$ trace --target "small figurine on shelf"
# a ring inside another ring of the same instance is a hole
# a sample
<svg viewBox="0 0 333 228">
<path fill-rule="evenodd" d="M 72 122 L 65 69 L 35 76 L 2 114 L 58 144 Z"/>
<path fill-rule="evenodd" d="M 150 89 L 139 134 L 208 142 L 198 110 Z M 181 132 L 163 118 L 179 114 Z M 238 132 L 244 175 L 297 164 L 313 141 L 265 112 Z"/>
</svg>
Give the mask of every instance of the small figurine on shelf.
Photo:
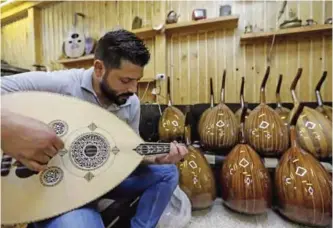
<svg viewBox="0 0 333 228">
<path fill-rule="evenodd" d="M 167 16 L 166 23 L 167 24 L 177 23 L 178 19 L 180 16 L 180 14 L 178 14 L 173 10 L 171 10 L 168 14 Z"/>
<path fill-rule="evenodd" d="M 140 17 L 136 16 L 135 17 L 133 20 L 132 25 L 132 29 L 137 29 L 142 27 L 142 19 Z"/>
</svg>

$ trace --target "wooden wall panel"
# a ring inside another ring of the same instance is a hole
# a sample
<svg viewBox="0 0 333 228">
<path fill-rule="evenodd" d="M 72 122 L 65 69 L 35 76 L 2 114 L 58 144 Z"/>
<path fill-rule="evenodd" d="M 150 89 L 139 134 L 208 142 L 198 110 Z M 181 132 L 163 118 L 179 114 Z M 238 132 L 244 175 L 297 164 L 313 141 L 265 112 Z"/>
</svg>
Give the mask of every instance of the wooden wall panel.
<svg viewBox="0 0 333 228">
<path fill-rule="evenodd" d="M 25 17 L 8 24 L 1 27 L 1 59 L 6 61 L 11 64 L 15 66 L 24 68 L 28 69 L 32 69 L 32 66 L 34 63 L 31 58 L 32 49 L 29 44 L 29 36 L 28 17 Z"/>
<path fill-rule="evenodd" d="M 74 12 L 83 12 L 86 16 L 85 21 L 79 20 L 79 25 L 88 36 L 92 36 L 97 39 L 106 32 L 118 25 L 130 30 L 135 14 L 143 18 L 143 26 L 153 26 L 155 16 L 160 12 L 157 8 L 162 8 L 161 4 L 165 4 L 165 11 L 174 10 L 180 14 L 179 22 L 190 21 L 193 8 L 206 8 L 208 18 L 218 17 L 220 4 L 230 4 L 232 8 L 232 13 L 240 15 L 238 29 L 222 29 L 217 31 L 205 33 L 177 34 L 167 38 L 166 63 L 167 74 L 171 79 L 171 87 L 172 97 L 175 104 L 209 103 L 209 78 L 212 77 L 214 84 L 215 102 L 220 101 L 220 89 L 223 70 L 227 69 L 226 88 L 226 102 L 239 102 L 239 90 L 242 75 L 246 77 L 245 92 L 245 99 L 249 102 L 259 102 L 259 95 L 260 85 L 267 66 L 271 65 L 271 77 L 267 83 L 266 102 L 275 102 L 275 90 L 279 73 L 283 74 L 284 78 L 281 90 L 283 102 L 291 102 L 289 87 L 298 67 L 303 67 L 303 74 L 297 89 L 297 93 L 300 99 L 306 101 L 315 101 L 314 87 L 324 70 L 328 70 L 328 77 L 322 89 L 323 100 L 332 101 L 332 37 L 314 37 L 296 38 L 285 40 L 276 40 L 272 47 L 271 58 L 268 56 L 272 45 L 271 41 L 241 45 L 239 39 L 248 23 L 254 26 L 255 31 L 271 31 L 275 28 L 277 13 L 281 6 L 281 1 L 253 1 L 249 0 L 229 1 L 175 1 L 169 0 L 164 2 L 144 1 L 68 1 L 50 6 L 41 10 L 43 58 L 45 65 L 51 65 L 55 70 L 63 66 L 54 62 L 62 56 L 62 42 L 72 27 Z M 2 58 L 19 66 L 29 66 L 29 52 L 25 51 L 28 43 L 27 25 L 25 19 L 18 21 L 2 27 Z M 332 1 L 306 1 L 288 1 L 285 15 L 281 18 L 280 23 L 285 19 L 288 11 L 292 8 L 301 19 L 313 18 L 319 23 L 324 23 L 325 19 L 332 16 Z M 155 76 L 159 58 L 154 56 L 156 43 L 154 39 L 145 41 L 152 52 L 152 60 L 145 70 L 145 75 Z M 166 104 L 165 93 L 165 80 L 162 87 L 161 101 Z M 155 98 L 151 95 L 152 83 L 143 100 Z M 139 87 L 139 93 L 143 95 L 142 91 L 146 91 L 147 83 L 142 83 Z M 19 35 L 14 31 L 21 31 Z"/>
<path fill-rule="evenodd" d="M 189 34 L 190 39 L 184 34 L 176 34 L 168 39 L 168 74 L 174 82 L 172 88 L 175 104 L 209 103 L 209 78 L 213 76 L 215 97 L 215 101 L 219 101 L 222 75 L 223 70 L 227 69 L 226 88 L 226 102 L 239 102 L 239 90 L 242 75 L 246 77 L 245 92 L 245 99 L 250 102 L 259 102 L 259 94 L 261 82 L 268 64 L 271 68 L 271 74 L 266 86 L 266 101 L 270 103 L 275 102 L 275 91 L 279 74 L 283 74 L 284 78 L 281 90 L 283 102 L 292 102 L 290 91 L 290 85 L 299 67 L 303 67 L 303 74 L 296 91 L 301 101 L 315 101 L 314 88 L 324 70 L 328 70 L 328 77 L 322 90 L 324 100 L 332 101 L 332 88 L 331 37 L 324 38 L 320 37 L 291 38 L 287 40 L 276 40 L 272 48 L 270 62 L 268 58 L 272 43 L 270 40 L 266 42 L 256 42 L 244 45 L 239 45 L 239 37 L 244 31 L 245 26 L 249 23 L 253 25 L 255 31 L 271 31 L 275 29 L 277 13 L 281 6 L 281 2 L 269 1 L 229 1 L 225 2 L 209 1 L 167 1 L 167 11 L 174 10 L 180 14 L 179 22 L 191 20 L 192 10 L 196 8 L 207 8 L 207 17 L 210 18 L 219 16 L 219 6 L 225 3 L 232 4 L 232 13 L 240 15 L 238 28 L 234 30 L 227 29 L 208 33 Z M 280 24 L 285 18 L 290 9 L 294 10 L 305 23 L 305 19 L 312 18 L 320 24 L 332 14 L 332 10 L 326 9 L 332 7 L 332 1 L 288 1 L 285 14 L 280 20 Z"/>
</svg>

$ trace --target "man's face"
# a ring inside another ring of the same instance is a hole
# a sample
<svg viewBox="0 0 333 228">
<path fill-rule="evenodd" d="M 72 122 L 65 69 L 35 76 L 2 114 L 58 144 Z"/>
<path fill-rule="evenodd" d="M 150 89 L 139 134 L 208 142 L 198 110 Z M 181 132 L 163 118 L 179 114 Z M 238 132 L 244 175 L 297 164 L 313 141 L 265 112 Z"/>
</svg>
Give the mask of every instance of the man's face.
<svg viewBox="0 0 333 228">
<path fill-rule="evenodd" d="M 102 80 L 100 82 L 100 88 L 103 96 L 107 98 L 112 102 L 118 105 L 126 104 L 127 99 L 135 93 L 136 93 L 138 80 L 142 78 L 143 72 L 143 68 L 128 61 L 122 59 L 121 64 L 119 69 L 106 70 L 105 74 L 102 76 Z"/>
</svg>

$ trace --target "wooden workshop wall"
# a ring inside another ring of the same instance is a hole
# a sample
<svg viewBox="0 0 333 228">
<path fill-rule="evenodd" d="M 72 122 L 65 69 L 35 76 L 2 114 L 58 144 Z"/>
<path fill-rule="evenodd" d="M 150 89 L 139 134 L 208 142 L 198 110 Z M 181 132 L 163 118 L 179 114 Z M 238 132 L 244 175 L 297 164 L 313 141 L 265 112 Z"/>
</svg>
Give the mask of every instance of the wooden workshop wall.
<svg viewBox="0 0 333 228">
<path fill-rule="evenodd" d="M 232 14 L 240 15 L 238 28 L 234 30 L 221 30 L 213 32 L 190 34 L 176 34 L 167 39 L 167 73 L 171 78 L 171 90 L 174 104 L 186 104 L 205 103 L 209 102 L 209 92 L 208 87 L 209 77 L 213 77 L 215 98 L 218 102 L 223 69 L 227 69 L 226 90 L 226 102 L 239 102 L 239 89 L 242 75 L 246 77 L 245 92 L 245 99 L 250 102 L 259 102 L 259 88 L 267 63 L 267 53 L 270 48 L 271 42 L 240 45 L 239 39 L 244 30 L 246 24 L 250 23 L 267 32 L 275 26 L 276 13 L 280 8 L 282 2 L 242 0 L 244 1 L 166 1 L 165 3 L 157 1 L 109 1 L 105 2 L 73 1 L 58 3 L 41 10 L 43 59 L 44 63 L 54 69 L 58 69 L 63 66 L 54 63 L 62 54 L 62 42 L 72 27 L 74 12 L 83 12 L 86 16 L 85 21 L 79 20 L 79 26 L 84 27 L 86 34 L 97 38 L 118 24 L 127 29 L 131 29 L 132 20 L 135 15 L 143 17 L 143 27 L 150 26 L 154 23 L 153 18 L 158 14 L 162 4 L 166 4 L 165 9 L 166 13 L 172 9 L 180 13 L 179 22 L 191 20 L 191 13 L 194 8 L 207 8 L 208 18 L 217 17 L 220 4 L 232 4 Z M 273 47 L 271 64 L 271 76 L 267 84 L 267 102 L 274 102 L 274 94 L 278 74 L 283 73 L 284 79 L 281 93 L 283 102 L 291 102 L 289 87 L 298 67 L 303 67 L 303 75 L 297 89 L 300 99 L 306 101 L 315 101 L 314 86 L 324 70 L 328 70 L 328 76 L 322 89 L 323 100 L 332 101 L 332 44 L 331 37 L 317 37 L 306 39 L 290 39 L 276 42 Z M 29 58 L 30 54 L 26 47 L 29 42 L 29 36 L 27 32 L 27 21 L 23 19 L 2 27 L 2 58 L 17 66 L 30 66 Z M 332 1 L 288 1 L 286 12 L 291 8 L 304 20 L 311 17 L 319 23 L 323 23 L 326 18 L 332 16 Z M 155 50 L 156 44 L 152 38 L 145 41 L 152 52 L 152 59 L 145 71 L 145 75 L 154 77 L 159 57 Z M 143 101 L 148 101 L 154 99 L 150 92 L 153 87 L 151 83 Z M 146 90 L 147 83 L 141 83 L 139 90 L 141 96 Z M 165 98 L 165 88 L 160 96 Z"/>
<path fill-rule="evenodd" d="M 245 76 L 245 99 L 249 102 L 259 102 L 259 93 L 261 81 L 268 64 L 267 59 L 271 42 L 258 42 L 254 44 L 240 45 L 239 40 L 247 22 L 264 31 L 269 31 L 274 28 L 276 15 L 281 6 L 281 2 L 265 1 L 247 1 L 168 1 L 167 6 L 167 11 L 172 9 L 180 13 L 179 22 L 191 20 L 191 11 L 196 8 L 207 8 L 207 18 L 217 17 L 219 13 L 219 6 L 223 4 L 232 4 L 232 14 L 240 14 L 239 24 L 237 29 L 191 34 L 184 34 L 174 35 L 167 40 L 168 49 L 168 72 L 172 80 L 172 96 L 175 104 L 203 103 L 209 103 L 209 78 L 212 77 L 214 83 L 215 101 L 219 101 L 222 75 L 224 68 L 227 72 L 226 83 L 226 102 L 239 102 L 239 93 L 242 76 Z M 272 50 L 271 73 L 266 88 L 266 102 L 275 102 L 275 90 L 279 73 L 284 75 L 281 91 L 282 102 L 292 102 L 291 95 L 289 89 L 291 82 L 295 75 L 298 67 L 303 67 L 303 74 L 297 88 L 297 92 L 300 99 L 306 101 L 315 101 L 314 89 L 324 69 L 328 71 L 328 76 L 322 88 L 323 100 L 332 101 L 332 37 L 317 37 L 305 39 L 284 40 L 275 43 Z M 303 21 L 311 17 L 319 23 L 323 23 L 326 18 L 332 16 L 332 1 L 288 1 L 286 13 L 291 7 Z M 280 23 L 284 20 L 282 16 Z"/>
<path fill-rule="evenodd" d="M 30 47 L 29 43 L 30 39 L 29 35 L 30 35 L 29 31 L 28 22 L 28 17 L 23 17 L 9 24 L 5 25 L 1 27 L 1 59 L 6 61 L 15 66 L 30 69 L 34 63 L 31 59 L 31 53 L 32 49 Z"/>
</svg>

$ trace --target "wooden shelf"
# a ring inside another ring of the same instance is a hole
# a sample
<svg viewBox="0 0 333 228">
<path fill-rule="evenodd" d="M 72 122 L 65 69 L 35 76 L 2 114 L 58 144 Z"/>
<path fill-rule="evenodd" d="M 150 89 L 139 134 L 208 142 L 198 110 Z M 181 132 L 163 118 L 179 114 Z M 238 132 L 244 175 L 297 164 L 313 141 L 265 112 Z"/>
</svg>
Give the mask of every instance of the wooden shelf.
<svg viewBox="0 0 333 228">
<path fill-rule="evenodd" d="M 226 16 L 214 18 L 204 19 L 196 21 L 182 22 L 171 24 L 166 25 L 165 30 L 165 34 L 170 35 L 176 33 L 198 32 L 203 31 L 211 31 L 221 29 L 228 29 L 237 28 L 238 24 L 239 17 L 238 15 L 234 15 L 232 16 Z"/>
<path fill-rule="evenodd" d="M 152 28 L 140 28 L 138 29 L 133 30 L 130 32 L 132 32 L 138 36 L 138 37 L 142 39 L 152 38 L 159 32 L 157 31 Z"/>
<path fill-rule="evenodd" d="M 324 33 L 331 33 L 332 31 L 332 25 L 328 24 L 323 24 L 321 25 L 316 25 L 299 27 L 293 28 L 279 29 L 278 31 L 272 32 L 260 32 L 250 33 L 242 35 L 240 39 L 242 43 L 248 43 L 259 40 L 272 39 L 275 33 L 275 37 L 297 36 L 301 36 L 313 34 Z"/>
<path fill-rule="evenodd" d="M 24 16 L 27 15 L 28 10 L 33 7 L 42 8 L 52 4 L 58 3 L 63 1 L 24 1 L 14 0 L 7 4 L 4 4 L 1 8 L 1 23 L 4 24 L 10 23 L 12 21 L 16 20 L 16 19 Z"/>
<path fill-rule="evenodd" d="M 58 60 L 57 63 L 66 64 L 75 63 L 84 62 L 82 61 L 87 61 L 91 60 L 91 62 L 94 58 L 94 55 L 92 54 L 84 56 L 78 58 L 74 58 L 62 59 Z"/>
</svg>

